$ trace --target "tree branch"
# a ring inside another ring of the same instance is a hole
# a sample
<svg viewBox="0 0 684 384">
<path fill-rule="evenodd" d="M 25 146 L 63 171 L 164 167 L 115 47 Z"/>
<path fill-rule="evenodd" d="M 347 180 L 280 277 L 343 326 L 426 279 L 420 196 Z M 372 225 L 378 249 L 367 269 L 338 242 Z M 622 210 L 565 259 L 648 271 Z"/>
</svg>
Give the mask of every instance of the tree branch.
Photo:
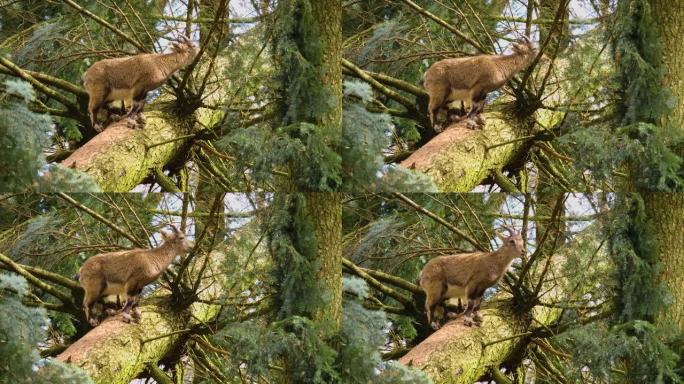
<svg viewBox="0 0 684 384">
<path fill-rule="evenodd" d="M 400 0 L 416 11 L 420 14 L 432 20 L 456 35 L 479 51 L 483 53 L 488 53 L 481 45 L 464 34 L 456 28 L 452 26 L 448 23 L 435 15 L 426 10 L 410 0 Z"/>
<path fill-rule="evenodd" d="M 61 0 L 74 9 L 92 19 L 103 26 L 133 45 L 137 48 L 142 52 L 150 52 L 137 41 L 121 31 L 113 25 L 79 5 L 71 0 Z"/>
<path fill-rule="evenodd" d="M 440 224 L 444 226 L 462 238 L 469 243 L 473 245 L 476 249 L 480 251 L 486 252 L 489 250 L 481 244 L 475 239 L 471 237 L 467 234 L 432 212 L 419 205 L 404 195 L 399 192 L 393 192 L 392 195 L 399 199 L 417 211 L 431 218 Z"/>
<path fill-rule="evenodd" d="M 367 281 L 369 285 L 386 295 L 396 300 L 408 308 L 415 308 L 415 303 L 412 299 L 393 289 L 381 283 L 350 261 L 343 258 L 342 261 L 343 266 L 345 267 L 353 273 Z"/>
<path fill-rule="evenodd" d="M 144 246 L 139 240 L 96 212 L 84 205 L 78 202 L 66 194 L 62 192 L 58 192 L 57 195 L 64 200 L 76 208 L 86 213 L 109 227 L 118 233 L 126 238 L 134 244 L 139 247 L 144 248 Z"/>
</svg>

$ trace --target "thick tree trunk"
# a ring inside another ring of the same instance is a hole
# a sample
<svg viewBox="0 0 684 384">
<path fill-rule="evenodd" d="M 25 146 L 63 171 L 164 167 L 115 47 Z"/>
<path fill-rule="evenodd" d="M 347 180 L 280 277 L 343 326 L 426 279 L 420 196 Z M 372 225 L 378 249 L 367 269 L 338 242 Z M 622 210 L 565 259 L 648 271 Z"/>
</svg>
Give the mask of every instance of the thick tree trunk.
<svg viewBox="0 0 684 384">
<path fill-rule="evenodd" d="M 684 238 L 682 234 L 684 230 L 684 193 L 656 193 L 642 193 L 645 203 L 645 208 L 648 213 L 650 228 L 654 235 L 663 269 L 661 273 L 661 278 L 668 287 L 672 297 L 672 303 L 658 320 L 667 325 L 675 325 L 680 330 L 684 330 L 684 260 L 682 256 L 684 252 Z"/>
<path fill-rule="evenodd" d="M 149 110 L 145 112 L 147 122 L 144 128 L 139 130 L 128 128 L 125 119 L 110 125 L 103 131 L 77 150 L 60 164 L 81 170 L 91 175 L 103 191 L 110 192 L 128 192 L 147 178 L 154 169 L 161 168 L 179 154 L 187 141 L 180 139 L 189 132 L 188 124 L 176 119 L 169 112 Z M 156 144 L 167 142 L 161 146 Z"/>
<path fill-rule="evenodd" d="M 341 196 L 337 193 L 306 193 L 307 205 L 313 218 L 318 245 L 318 253 L 320 260 L 320 279 L 324 281 L 330 295 L 327 305 L 320 308 L 314 315 L 318 320 L 330 318 L 338 327 L 341 323 L 342 285 L 341 281 L 342 271 L 342 253 L 341 230 L 342 205 Z M 342 5 L 341 0 L 317 0 L 312 2 L 312 13 L 318 24 L 323 45 L 325 61 L 324 66 L 325 70 L 322 74 L 321 84 L 330 88 L 335 105 L 328 112 L 321 116 L 318 124 L 335 127 L 334 133 L 341 136 L 342 102 L 341 41 L 341 29 Z"/>
<path fill-rule="evenodd" d="M 342 290 L 342 241 L 341 228 L 342 210 L 341 195 L 337 193 L 308 193 L 306 196 L 308 208 L 315 224 L 315 234 L 318 241 L 318 255 L 320 259 L 320 266 L 319 277 L 324 283 L 329 293 L 329 299 L 325 306 L 320 307 L 314 314 L 316 320 L 330 319 L 339 327 L 341 320 Z"/>
<path fill-rule="evenodd" d="M 684 261 L 682 255 L 684 251 L 684 238 L 682 234 L 684 226 L 684 193 L 655 193 L 642 191 L 651 230 L 655 237 L 661 262 L 663 266 L 661 277 L 669 289 L 673 299 L 672 303 L 658 320 L 666 324 L 674 324 L 680 331 L 684 331 Z M 684 2 L 669 2 L 662 0 L 650 0 L 651 10 L 660 32 L 660 41 L 662 48 L 662 59 L 666 72 L 663 82 L 671 91 L 678 101 L 671 113 L 667 114 L 664 118 L 663 124 L 671 124 L 684 130 L 684 59 L 684 47 L 681 43 L 681 37 L 684 33 Z M 684 148 L 675 148 L 676 153 L 684 156 Z"/>
<path fill-rule="evenodd" d="M 175 311 L 169 303 L 171 297 L 167 290 L 160 290 L 148 298 L 142 300 L 140 307 L 142 318 L 139 324 L 133 323 L 129 324 L 122 321 L 121 315 L 112 316 L 79 339 L 57 357 L 60 361 L 69 362 L 84 369 L 96 383 L 117 384 L 128 383 L 146 369 L 148 364 L 156 364 L 177 349 L 186 339 L 183 331 L 200 322 L 206 322 L 218 313 L 220 306 L 195 303 L 184 311 Z M 207 256 L 209 262 L 204 276 L 212 276 L 216 279 L 226 279 L 230 277 L 218 273 L 220 264 L 224 262 L 225 254 L 214 250 Z M 199 291 L 199 299 L 208 300 L 214 299 L 220 295 L 221 281 L 210 281 L 203 278 L 203 284 Z"/>
</svg>

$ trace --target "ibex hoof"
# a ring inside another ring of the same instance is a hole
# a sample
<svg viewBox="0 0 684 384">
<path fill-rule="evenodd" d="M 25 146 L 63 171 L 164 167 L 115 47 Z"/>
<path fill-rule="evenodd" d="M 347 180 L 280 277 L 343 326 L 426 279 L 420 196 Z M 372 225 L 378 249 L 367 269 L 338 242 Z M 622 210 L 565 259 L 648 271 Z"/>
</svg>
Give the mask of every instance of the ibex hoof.
<svg viewBox="0 0 684 384">
<path fill-rule="evenodd" d="M 138 319 L 137 319 L 132 316 L 128 313 L 124 312 L 122 314 L 122 320 L 126 323 L 130 323 L 135 322 L 136 324 Z"/>
<path fill-rule="evenodd" d="M 136 308 L 134 308 L 132 314 L 133 318 L 137 320 L 140 320 L 142 316 L 141 312 Z"/>
<path fill-rule="evenodd" d="M 471 327 L 477 324 L 473 321 L 472 317 L 464 317 L 464 325 L 470 327 Z"/>
<path fill-rule="evenodd" d="M 146 124 L 146 119 L 142 113 L 141 113 L 137 115 L 136 122 L 139 123 L 140 126 L 142 126 Z"/>
<path fill-rule="evenodd" d="M 111 308 L 107 308 L 105 311 L 105 312 L 108 316 L 112 316 L 117 314 L 121 311 Z"/>
<path fill-rule="evenodd" d="M 483 116 L 481 114 L 476 116 L 475 121 L 480 129 L 484 129 L 486 122 Z"/>
<path fill-rule="evenodd" d="M 91 318 L 88 320 L 89 324 L 93 327 L 96 327 L 99 323 L 95 318 Z"/>
<path fill-rule="evenodd" d="M 127 124 L 128 128 L 135 129 L 138 127 L 138 124 L 136 120 L 131 117 L 130 116 L 127 120 Z"/>
<path fill-rule="evenodd" d="M 101 125 L 99 124 L 95 124 L 93 127 L 94 130 L 99 133 L 103 131 L 103 129 Z"/>
<path fill-rule="evenodd" d="M 432 321 L 431 326 L 434 330 L 436 330 L 440 329 L 441 326 L 440 325 L 438 322 L 433 322 Z"/>
<path fill-rule="evenodd" d="M 450 311 L 446 313 L 446 317 L 450 319 L 454 319 L 458 317 L 459 315 L 459 313 L 458 312 L 454 312 Z"/>
<path fill-rule="evenodd" d="M 111 113 L 109 117 L 114 122 L 120 121 L 123 117 L 124 116 L 115 113 Z"/>
<path fill-rule="evenodd" d="M 483 317 L 479 314 L 475 314 L 473 319 L 476 323 L 481 324 L 483 321 Z"/>
<path fill-rule="evenodd" d="M 466 127 L 469 129 L 474 130 L 478 129 L 479 126 L 478 126 L 477 122 L 469 118 L 466 121 Z"/>
</svg>

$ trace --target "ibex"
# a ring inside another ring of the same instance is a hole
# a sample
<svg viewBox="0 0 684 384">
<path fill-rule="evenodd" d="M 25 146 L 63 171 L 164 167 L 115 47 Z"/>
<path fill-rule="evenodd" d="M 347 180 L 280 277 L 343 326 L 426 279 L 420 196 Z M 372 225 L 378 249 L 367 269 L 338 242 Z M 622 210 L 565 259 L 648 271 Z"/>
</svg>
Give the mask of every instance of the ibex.
<svg viewBox="0 0 684 384">
<path fill-rule="evenodd" d="M 485 99 L 488 93 L 500 88 L 519 71 L 529 66 L 538 52 L 529 39 L 525 37 L 520 43 L 512 43 L 513 53 L 509 55 L 482 55 L 467 57 L 446 59 L 436 62 L 425 72 L 422 82 L 429 96 L 428 112 L 431 124 L 436 127 L 436 117 L 439 110 L 455 100 L 471 106 L 465 118 L 472 118 L 483 111 Z"/>
<path fill-rule="evenodd" d="M 186 235 L 171 224 L 172 231 L 160 230 L 163 242 L 160 246 L 152 249 L 137 249 L 99 254 L 87 259 L 79 271 L 79 280 L 85 291 L 83 305 L 87 321 L 94 327 L 99 323 L 92 315 L 93 305 L 103 296 L 124 294 L 128 296 L 123 311 L 124 319 L 131 321 L 129 311 L 134 308 L 134 317 L 140 318 L 140 314 L 136 311 L 138 297 L 144 287 L 153 282 L 164 272 L 177 255 L 183 254 L 193 247 L 193 243 L 184 236 Z"/>
<path fill-rule="evenodd" d="M 93 64 L 83 75 L 82 84 L 89 96 L 88 110 L 93 128 L 98 132 L 102 131 L 101 125 L 97 123 L 97 116 L 101 108 L 105 107 L 110 101 L 123 100 L 132 105 L 131 109 L 126 116 L 130 127 L 136 127 L 133 117 L 143 118 L 141 114 L 146 101 L 147 93 L 161 86 L 179 69 L 187 66 L 193 62 L 198 53 L 198 48 L 186 37 L 181 35 L 178 42 L 172 42 L 171 47 L 172 52 L 163 54 L 139 54 L 134 56 L 101 60 Z"/>
<path fill-rule="evenodd" d="M 506 272 L 513 260 L 524 255 L 524 245 L 522 236 L 511 227 L 503 226 L 509 233 L 508 237 L 503 236 L 497 230 L 497 235 L 504 244 L 494 252 L 480 252 L 441 256 L 431 259 L 422 270 L 420 274 L 419 282 L 426 295 L 425 305 L 428 323 L 436 330 L 440 327 L 439 322 L 435 321 L 435 308 L 448 298 L 467 298 L 467 304 L 464 316 L 464 324 L 468 326 L 482 322 L 482 318 L 479 312 L 481 300 L 486 289 L 496 284 Z"/>
</svg>

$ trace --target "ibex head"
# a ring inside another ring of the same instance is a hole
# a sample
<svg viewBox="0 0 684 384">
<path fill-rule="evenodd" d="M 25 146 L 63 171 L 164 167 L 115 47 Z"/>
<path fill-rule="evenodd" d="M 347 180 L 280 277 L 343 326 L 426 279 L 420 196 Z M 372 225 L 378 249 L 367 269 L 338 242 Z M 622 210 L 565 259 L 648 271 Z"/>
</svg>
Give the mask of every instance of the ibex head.
<svg viewBox="0 0 684 384">
<path fill-rule="evenodd" d="M 524 36 L 516 42 L 512 43 L 512 48 L 514 53 L 521 55 L 533 55 L 537 53 L 537 49 L 534 46 L 530 39 Z"/>
<path fill-rule="evenodd" d="M 194 245 L 192 241 L 187 239 L 184 233 L 178 229 L 174 224 L 168 224 L 172 231 L 164 230 L 162 229 L 160 232 L 165 244 L 177 249 L 180 253 L 189 251 Z"/>
<path fill-rule="evenodd" d="M 188 65 L 194 60 L 198 53 L 198 49 L 192 41 L 184 35 L 180 35 L 176 40 L 171 42 L 171 52 L 181 55 L 186 56 L 182 66 Z"/>
<path fill-rule="evenodd" d="M 517 257 L 524 255 L 525 251 L 524 242 L 521 234 L 512 227 L 507 225 L 502 225 L 501 227 L 509 232 L 508 236 L 503 235 L 498 229 L 496 232 L 497 237 L 503 242 L 503 246 L 499 249 Z"/>
</svg>

